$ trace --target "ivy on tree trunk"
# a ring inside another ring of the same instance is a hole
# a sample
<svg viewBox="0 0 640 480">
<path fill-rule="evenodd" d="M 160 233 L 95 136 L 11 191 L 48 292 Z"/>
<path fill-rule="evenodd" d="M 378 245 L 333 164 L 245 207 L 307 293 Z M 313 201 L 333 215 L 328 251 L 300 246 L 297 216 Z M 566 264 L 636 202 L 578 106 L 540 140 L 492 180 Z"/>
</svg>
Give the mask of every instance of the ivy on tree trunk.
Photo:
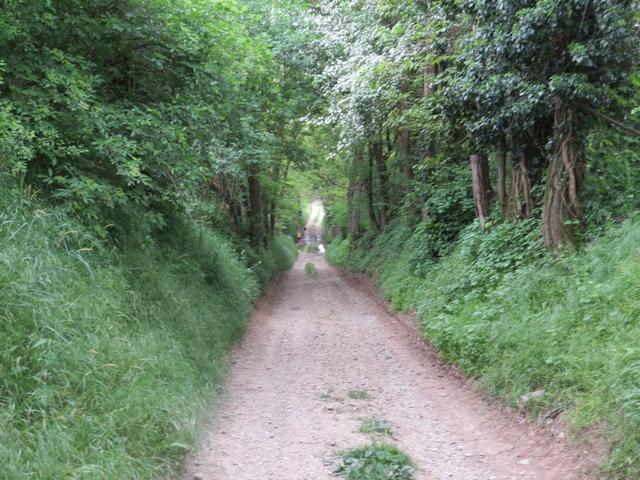
<svg viewBox="0 0 640 480">
<path fill-rule="evenodd" d="M 473 193 L 476 215 L 483 224 L 489 216 L 490 212 L 490 201 L 493 193 L 490 183 L 488 158 L 486 154 L 475 154 L 470 156 L 470 160 L 472 176 L 472 183 Z"/>
<path fill-rule="evenodd" d="M 554 149 L 548 173 L 542 216 L 544 237 L 547 244 L 550 248 L 556 250 L 567 244 L 575 242 L 575 227 L 582 224 L 584 213 L 580 197 L 586 165 L 584 154 L 583 140 L 577 131 L 575 111 L 567 105 L 561 104 L 556 110 L 554 116 Z"/>
</svg>

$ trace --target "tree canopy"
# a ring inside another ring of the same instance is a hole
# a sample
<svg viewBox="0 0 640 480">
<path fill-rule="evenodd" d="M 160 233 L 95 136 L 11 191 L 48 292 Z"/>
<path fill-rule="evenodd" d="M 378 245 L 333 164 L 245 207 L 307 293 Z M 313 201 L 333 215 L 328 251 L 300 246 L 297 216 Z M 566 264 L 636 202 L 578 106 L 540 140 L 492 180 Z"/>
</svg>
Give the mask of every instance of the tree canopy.
<svg viewBox="0 0 640 480">
<path fill-rule="evenodd" d="M 585 217 L 582 195 L 589 171 L 588 136 L 608 123 L 633 134 L 636 111 L 637 4 L 630 0 L 466 2 L 390 0 L 371 2 L 333 0 L 302 2 L 163 0 L 33 2 L 9 0 L 1 12 L 0 68 L 2 97 L 0 112 L 4 171 L 74 211 L 107 238 L 133 230 L 142 238 L 161 228 L 170 212 L 214 209 L 219 223 L 259 245 L 279 229 L 291 229 L 301 222 L 299 208 L 290 201 L 296 188 L 290 172 L 329 169 L 333 184 L 341 183 L 335 172 L 344 174 L 352 236 L 371 227 L 381 231 L 394 217 L 411 219 L 446 244 L 469 218 L 470 205 L 484 223 L 495 200 L 503 217 L 513 219 L 540 216 L 547 245 L 554 249 L 577 240 Z M 440 197 L 439 187 L 450 191 Z"/>
</svg>

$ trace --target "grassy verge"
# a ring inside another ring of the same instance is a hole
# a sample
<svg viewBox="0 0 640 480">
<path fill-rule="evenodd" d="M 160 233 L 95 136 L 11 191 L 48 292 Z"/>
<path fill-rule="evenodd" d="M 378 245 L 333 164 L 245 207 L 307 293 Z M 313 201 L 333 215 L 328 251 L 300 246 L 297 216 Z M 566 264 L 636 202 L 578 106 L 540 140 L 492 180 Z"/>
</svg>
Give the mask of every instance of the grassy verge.
<svg viewBox="0 0 640 480">
<path fill-rule="evenodd" d="M 330 247 L 326 256 L 330 262 L 373 275 L 394 309 L 415 309 L 418 313 L 424 335 L 435 345 L 446 360 L 457 363 L 470 375 L 480 379 L 486 390 L 517 407 L 523 395 L 540 390 L 526 405 L 532 414 L 562 409 L 577 430 L 597 425 L 603 430 L 611 450 L 605 470 L 613 478 L 640 478 L 640 472 L 640 290 L 640 220 L 631 220 L 620 226 L 616 226 L 579 252 L 568 252 L 560 258 L 551 258 L 545 254 L 535 224 L 496 224 L 483 231 L 476 224 L 466 230 L 451 253 L 436 263 L 421 260 L 419 238 L 402 226 L 395 225 L 373 241 L 364 240 L 353 247 L 348 240 L 337 240 Z"/>
<path fill-rule="evenodd" d="M 295 246 L 284 238 L 277 239 L 263 252 L 253 253 L 262 263 L 253 269 L 228 240 L 209 229 L 184 223 L 172 236 L 173 240 L 122 254 L 101 243 L 60 211 L 39 209 L 37 205 L 5 204 L 0 214 L 0 428 L 0 477 L 8 479 L 128 479 L 159 478 L 174 468 L 195 443 L 201 421 L 215 388 L 225 371 L 224 354 L 242 332 L 261 286 L 275 271 L 287 268 L 295 258 Z"/>
</svg>

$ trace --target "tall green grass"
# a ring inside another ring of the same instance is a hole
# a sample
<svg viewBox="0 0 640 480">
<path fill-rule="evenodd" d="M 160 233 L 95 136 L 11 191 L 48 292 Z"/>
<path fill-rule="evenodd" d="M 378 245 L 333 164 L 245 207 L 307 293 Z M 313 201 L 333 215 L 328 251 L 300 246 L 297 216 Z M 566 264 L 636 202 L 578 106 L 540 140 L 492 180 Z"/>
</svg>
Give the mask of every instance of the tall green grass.
<svg viewBox="0 0 640 480">
<path fill-rule="evenodd" d="M 401 225 L 396 225 L 370 243 L 362 242 L 350 250 L 349 240 L 337 242 L 329 248 L 328 258 L 352 269 L 367 272 L 375 277 L 382 291 L 395 309 L 415 309 L 418 313 L 424 335 L 435 345 L 446 360 L 457 363 L 470 375 L 480 379 L 486 390 L 517 407 L 523 394 L 544 389 L 544 395 L 527 405 L 531 414 L 563 408 L 577 433 L 596 425 L 612 449 L 604 469 L 612 479 L 640 479 L 640 221 L 636 219 L 611 228 L 607 233 L 579 251 L 566 253 L 558 259 L 546 255 L 534 224 L 495 224 L 484 230 L 475 224 L 464 231 L 453 252 L 437 263 L 418 262 L 420 245 L 415 243 L 412 232 Z"/>
<path fill-rule="evenodd" d="M 295 257 L 295 245 L 280 237 L 265 251 L 252 254 L 264 259 L 259 275 L 247 263 L 246 254 L 210 229 L 185 223 L 156 245 L 122 253 L 99 242 L 87 231 L 56 209 L 41 209 L 33 203 L 13 204 L 5 200 L 0 215 L 0 479 L 131 479 L 160 478 L 175 468 L 196 442 L 204 414 L 225 371 L 224 354 L 243 331 L 260 287 L 275 271 L 289 267 Z"/>
</svg>

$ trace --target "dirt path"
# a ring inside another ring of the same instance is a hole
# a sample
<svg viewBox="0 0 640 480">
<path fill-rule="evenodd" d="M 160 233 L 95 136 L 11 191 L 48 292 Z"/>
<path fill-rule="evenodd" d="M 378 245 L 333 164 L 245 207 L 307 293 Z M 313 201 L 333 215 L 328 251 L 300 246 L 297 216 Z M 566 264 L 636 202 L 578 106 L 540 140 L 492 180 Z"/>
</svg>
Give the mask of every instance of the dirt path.
<svg viewBox="0 0 640 480">
<path fill-rule="evenodd" d="M 413 459 L 418 468 L 415 478 L 434 480 L 493 480 L 518 479 L 563 480 L 591 478 L 577 472 L 581 461 L 572 455 L 564 442 L 520 424 L 487 403 L 461 380 L 456 379 L 402 323 L 393 317 L 359 283 L 346 279 L 326 264 L 320 255 L 302 254 L 293 269 L 281 279 L 258 305 L 247 334 L 233 354 L 234 367 L 205 448 L 191 463 L 183 479 L 224 480 L 317 480 L 334 478 L 338 451 L 368 443 L 368 436 L 358 432 L 363 418 L 374 417 L 390 421 L 394 434 L 394 442 Z M 312 279 L 303 271 L 306 262 L 315 262 L 318 276 Z M 351 390 L 367 391 L 371 399 L 352 399 L 348 395 Z"/>
<path fill-rule="evenodd" d="M 322 240 L 323 220 L 325 215 L 323 203 L 321 199 L 315 199 L 309 204 L 310 211 L 308 219 L 305 226 L 305 232 L 302 243 L 314 247 L 314 250 L 317 251 L 318 246 L 322 245 Z"/>
</svg>

